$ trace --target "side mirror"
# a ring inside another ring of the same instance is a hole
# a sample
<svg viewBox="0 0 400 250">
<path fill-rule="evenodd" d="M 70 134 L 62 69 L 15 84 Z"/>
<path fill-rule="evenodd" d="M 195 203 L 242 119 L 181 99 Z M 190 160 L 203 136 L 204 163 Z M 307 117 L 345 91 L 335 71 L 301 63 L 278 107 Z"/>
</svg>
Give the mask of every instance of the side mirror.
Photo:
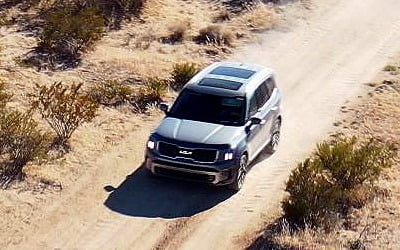
<svg viewBox="0 0 400 250">
<path fill-rule="evenodd" d="M 169 105 L 168 104 L 163 102 L 164 103 L 160 103 L 159 105 L 159 109 L 162 110 L 166 115 L 168 113 L 169 109 Z"/>
<path fill-rule="evenodd" d="M 250 124 L 253 125 L 258 125 L 262 123 L 263 121 L 262 119 L 255 117 L 251 117 L 250 120 Z"/>
</svg>

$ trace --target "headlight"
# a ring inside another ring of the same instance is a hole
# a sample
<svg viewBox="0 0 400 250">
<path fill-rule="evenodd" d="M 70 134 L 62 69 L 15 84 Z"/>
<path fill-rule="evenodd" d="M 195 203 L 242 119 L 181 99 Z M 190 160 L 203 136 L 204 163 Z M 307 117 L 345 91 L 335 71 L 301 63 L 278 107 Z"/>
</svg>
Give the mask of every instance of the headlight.
<svg viewBox="0 0 400 250">
<path fill-rule="evenodd" d="M 155 147 L 155 143 L 156 145 L 155 141 L 154 141 L 150 139 L 147 143 L 147 148 L 153 150 Z"/>
<path fill-rule="evenodd" d="M 224 155 L 224 160 L 232 160 L 233 158 L 233 153 L 231 152 L 226 152 Z"/>
</svg>

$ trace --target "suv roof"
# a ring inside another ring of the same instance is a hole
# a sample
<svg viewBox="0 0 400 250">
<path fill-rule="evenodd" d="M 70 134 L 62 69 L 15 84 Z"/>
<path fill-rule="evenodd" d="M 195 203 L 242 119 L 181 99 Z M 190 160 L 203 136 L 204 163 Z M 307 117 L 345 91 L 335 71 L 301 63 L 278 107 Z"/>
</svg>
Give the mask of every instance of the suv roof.
<svg viewBox="0 0 400 250">
<path fill-rule="evenodd" d="M 238 62 L 218 62 L 212 64 L 200 72 L 194 77 L 189 82 L 185 87 L 192 90 L 196 90 L 200 92 L 214 94 L 232 96 L 244 96 L 248 93 L 254 91 L 260 80 L 269 76 L 273 75 L 273 71 L 270 69 L 262 66 L 251 64 L 246 64 Z"/>
</svg>

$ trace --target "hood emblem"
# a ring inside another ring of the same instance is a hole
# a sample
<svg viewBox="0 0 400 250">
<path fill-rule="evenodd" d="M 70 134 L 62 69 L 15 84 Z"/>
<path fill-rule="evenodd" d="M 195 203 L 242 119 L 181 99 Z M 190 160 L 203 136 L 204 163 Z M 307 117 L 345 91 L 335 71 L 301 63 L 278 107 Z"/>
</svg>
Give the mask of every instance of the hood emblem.
<svg viewBox="0 0 400 250">
<path fill-rule="evenodd" d="M 181 150 L 180 149 L 179 154 L 186 155 L 192 155 L 193 153 L 193 152 L 185 150 Z"/>
</svg>

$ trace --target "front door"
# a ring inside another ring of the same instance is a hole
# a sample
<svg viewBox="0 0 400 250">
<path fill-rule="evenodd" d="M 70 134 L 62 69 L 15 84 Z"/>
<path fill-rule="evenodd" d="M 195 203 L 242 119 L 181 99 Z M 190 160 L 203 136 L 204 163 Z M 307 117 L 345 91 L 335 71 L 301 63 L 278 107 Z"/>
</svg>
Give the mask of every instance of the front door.
<svg viewBox="0 0 400 250">
<path fill-rule="evenodd" d="M 254 158 L 254 156 L 257 152 L 259 147 L 261 147 L 262 140 L 261 140 L 259 136 L 262 127 L 261 123 L 260 125 L 251 125 L 251 127 L 249 123 L 247 128 L 246 126 L 247 138 L 247 145 L 249 153 L 249 156 L 250 160 Z M 249 107 L 247 116 L 249 120 L 253 116 L 259 117 L 259 109 L 256 94 L 253 94 L 250 98 L 249 103 Z M 261 117 L 258 118 L 262 119 Z"/>
</svg>

